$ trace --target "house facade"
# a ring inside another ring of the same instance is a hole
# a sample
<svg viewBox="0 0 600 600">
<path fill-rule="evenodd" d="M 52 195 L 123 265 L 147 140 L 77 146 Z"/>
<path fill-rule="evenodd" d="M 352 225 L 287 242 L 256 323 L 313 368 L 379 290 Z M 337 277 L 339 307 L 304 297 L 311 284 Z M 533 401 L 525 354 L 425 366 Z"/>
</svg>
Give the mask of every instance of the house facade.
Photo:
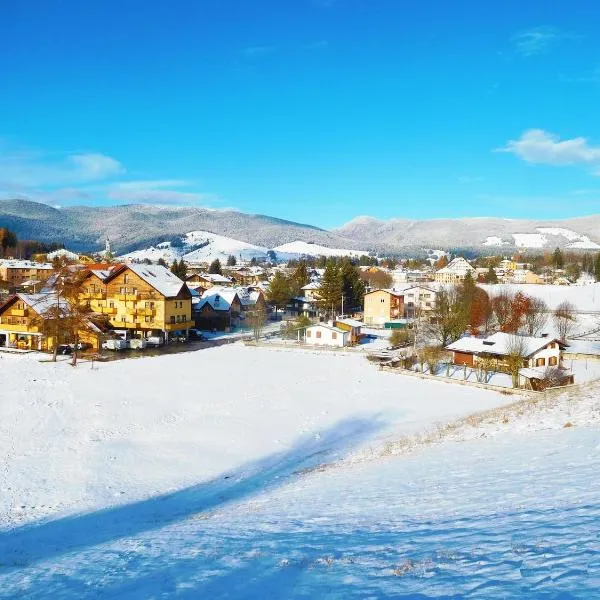
<svg viewBox="0 0 600 600">
<path fill-rule="evenodd" d="M 521 368 L 562 367 L 562 352 L 565 347 L 558 339 L 539 337 L 520 336 L 499 332 L 485 338 L 463 337 L 445 348 L 452 352 L 454 364 L 475 367 L 484 360 L 489 359 L 494 360 L 496 368 L 501 369 L 507 367 L 507 359 L 518 350 L 522 360 Z"/>
<path fill-rule="evenodd" d="M 0 346 L 25 350 L 52 351 L 60 342 L 68 342 L 74 340 L 57 339 L 57 332 L 58 326 L 54 328 L 47 327 L 48 321 L 55 321 L 63 316 L 67 317 L 69 313 L 69 307 L 65 300 L 59 297 L 54 293 L 38 293 L 34 294 L 16 294 L 10 297 L 0 308 Z M 88 343 L 94 349 L 99 349 L 101 338 L 101 331 L 90 322 L 84 330 L 78 332 L 79 341 Z"/>
<path fill-rule="evenodd" d="M 306 328 L 305 339 L 306 345 L 321 346 L 343 347 L 349 345 L 350 332 L 331 325 L 321 323 Z"/>
<path fill-rule="evenodd" d="M 166 342 L 171 337 L 177 335 L 187 336 L 188 329 L 193 326 L 190 289 L 168 269 L 160 265 L 145 265 L 131 264 L 111 266 L 107 269 L 89 269 L 81 285 L 80 297 L 89 302 L 90 309 L 96 313 L 106 315 L 112 328 L 126 337 L 140 337 L 161 336 Z"/>
<path fill-rule="evenodd" d="M 364 299 L 364 315 L 363 320 L 365 325 L 379 326 L 383 327 L 385 323 L 403 318 L 405 310 L 404 305 L 404 295 L 392 290 L 375 290 L 365 294 Z"/>
<path fill-rule="evenodd" d="M 405 315 L 408 318 L 414 318 L 420 315 L 424 316 L 435 309 L 435 305 L 437 293 L 436 291 L 428 287 L 420 286 L 415 286 L 403 290 L 404 297 Z"/>
<path fill-rule="evenodd" d="M 476 271 L 470 263 L 465 259 L 461 257 L 456 257 L 446 266 L 436 271 L 434 276 L 436 282 L 444 284 L 460 284 L 466 277 L 468 272 L 475 278 L 476 276 Z"/>
<path fill-rule="evenodd" d="M 9 259 L 7 260 L 0 260 L 0 280 L 4 280 L 12 287 L 18 287 L 30 281 L 44 282 L 51 276 L 54 271 L 51 263 L 39 263 L 27 260 L 15 260 Z"/>
<path fill-rule="evenodd" d="M 352 345 L 360 343 L 361 335 L 361 331 L 363 323 L 359 321 L 352 319 L 337 319 L 333 321 L 333 326 L 345 331 L 349 332 L 348 343 Z"/>
</svg>

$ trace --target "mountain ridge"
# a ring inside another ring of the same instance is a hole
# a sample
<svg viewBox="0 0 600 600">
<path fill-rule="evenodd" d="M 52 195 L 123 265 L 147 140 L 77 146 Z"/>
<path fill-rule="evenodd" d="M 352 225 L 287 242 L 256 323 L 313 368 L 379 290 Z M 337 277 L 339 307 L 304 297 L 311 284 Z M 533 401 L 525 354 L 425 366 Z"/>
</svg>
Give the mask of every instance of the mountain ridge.
<svg viewBox="0 0 600 600">
<path fill-rule="evenodd" d="M 47 242 L 61 242 L 74 251 L 93 251 L 102 248 L 107 237 L 118 254 L 122 254 L 156 245 L 193 231 L 204 231 L 264 248 L 275 248 L 295 241 L 335 248 L 393 254 L 408 250 L 414 251 L 431 248 L 451 249 L 468 248 L 483 250 L 497 248 L 509 250 L 517 247 L 543 249 L 558 247 L 596 250 L 600 249 L 600 214 L 552 220 L 533 220 L 493 217 L 442 218 L 423 220 L 396 218 L 384 220 L 364 215 L 355 218 L 340 227 L 329 230 L 310 225 L 261 214 L 249 214 L 238 211 L 190 207 L 162 207 L 150 205 L 120 205 L 104 207 L 81 206 L 58 208 L 29 200 L 14 199 L 0 201 L 0 225 L 14 230 L 21 239 L 36 239 Z"/>
</svg>

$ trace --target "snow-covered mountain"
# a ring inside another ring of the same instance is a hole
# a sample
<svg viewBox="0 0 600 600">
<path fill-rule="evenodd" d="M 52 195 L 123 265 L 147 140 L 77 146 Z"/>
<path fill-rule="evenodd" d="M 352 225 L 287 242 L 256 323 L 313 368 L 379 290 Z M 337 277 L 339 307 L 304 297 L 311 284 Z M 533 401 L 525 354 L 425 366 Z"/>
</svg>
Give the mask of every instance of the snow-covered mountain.
<svg viewBox="0 0 600 600">
<path fill-rule="evenodd" d="M 465 248 L 504 247 L 508 253 L 515 248 L 541 249 L 566 248 L 596 250 L 600 249 L 600 215 L 552 221 L 508 219 L 487 217 L 477 218 L 437 219 L 417 221 L 394 219 L 384 221 L 368 217 L 359 217 L 332 232 L 338 235 L 365 244 L 374 243 L 385 250 L 420 247 Z"/>
<path fill-rule="evenodd" d="M 580 249 L 595 250 L 600 249 L 600 244 L 593 241 L 588 236 L 563 227 L 536 227 L 536 233 L 515 233 L 511 234 L 512 240 L 508 240 L 498 236 L 488 236 L 483 244 L 485 246 L 495 246 L 499 247 L 507 245 L 519 248 L 534 249 L 553 248 L 557 246 L 563 246 L 570 249 Z"/>
<path fill-rule="evenodd" d="M 35 239 L 46 242 L 60 242 L 73 251 L 101 250 L 107 237 L 117 252 L 124 253 L 153 248 L 155 256 L 169 249 L 160 245 L 171 241 L 172 256 L 179 255 L 178 240 L 188 232 L 202 232 L 244 242 L 261 250 L 274 249 L 295 256 L 299 254 L 336 254 L 340 248 L 345 255 L 351 250 L 359 254 L 367 252 L 408 254 L 425 253 L 427 248 L 455 249 L 468 248 L 483 250 L 490 247 L 502 248 L 507 253 L 516 248 L 549 249 L 556 247 L 595 250 L 600 249 L 600 215 L 560 220 L 526 220 L 495 218 L 432 219 L 419 221 L 402 219 L 380 220 L 369 217 L 359 217 L 339 228 L 329 231 L 313 226 L 262 215 L 246 214 L 231 210 L 218 210 L 195 207 L 163 207 L 140 205 L 97 207 L 88 206 L 57 208 L 26 200 L 2 200 L 0 204 L 0 225 L 14 230 L 20 239 Z"/>
<path fill-rule="evenodd" d="M 161 258 L 168 262 L 181 258 L 190 263 L 209 263 L 216 259 L 224 263 L 231 254 L 238 260 L 248 261 L 253 258 L 264 259 L 269 249 L 205 231 L 192 231 L 173 241 L 165 241 L 150 247 L 125 254 L 123 258 L 131 260 L 141 260 L 148 259 L 152 261 L 156 261 Z"/>
<path fill-rule="evenodd" d="M 334 256 L 351 256 L 358 257 L 362 255 L 368 255 L 369 251 L 334 248 L 330 248 L 317 244 L 305 242 L 299 240 L 288 243 L 278 246 L 273 249 L 279 259 L 284 260 L 296 259 L 302 256 L 313 256 L 311 257 L 325 256 L 329 257 Z"/>
</svg>

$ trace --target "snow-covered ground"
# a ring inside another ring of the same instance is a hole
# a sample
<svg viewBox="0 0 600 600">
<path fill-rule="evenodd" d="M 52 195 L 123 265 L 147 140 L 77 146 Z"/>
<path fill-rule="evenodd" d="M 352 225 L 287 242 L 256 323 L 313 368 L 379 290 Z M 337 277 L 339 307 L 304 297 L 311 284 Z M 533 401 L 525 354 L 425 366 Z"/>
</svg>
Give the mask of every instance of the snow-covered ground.
<svg viewBox="0 0 600 600">
<path fill-rule="evenodd" d="M 557 597 L 591 597 L 600 584 L 600 551 L 597 534 L 600 524 L 599 437 L 599 385 L 517 405 L 513 396 L 380 372 L 361 356 L 250 348 L 237 344 L 197 352 L 72 368 L 66 363 L 40 363 L 38 355 L 1 355 L 0 452 L 0 598 L 309 598 L 452 597 L 456 598 Z"/>
</svg>

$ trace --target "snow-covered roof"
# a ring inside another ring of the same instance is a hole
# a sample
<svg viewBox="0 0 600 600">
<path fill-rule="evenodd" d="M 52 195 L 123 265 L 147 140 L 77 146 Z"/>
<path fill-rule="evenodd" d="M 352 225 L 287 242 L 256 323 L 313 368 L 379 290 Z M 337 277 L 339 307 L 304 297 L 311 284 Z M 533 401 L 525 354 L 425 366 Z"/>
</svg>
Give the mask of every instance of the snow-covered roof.
<svg viewBox="0 0 600 600">
<path fill-rule="evenodd" d="M 303 290 L 316 290 L 320 288 L 320 283 L 315 281 L 311 281 L 311 282 L 301 288 Z"/>
<path fill-rule="evenodd" d="M 7 303 L 16 297 L 22 301 L 42 316 L 51 309 L 54 309 L 58 306 L 62 311 L 66 312 L 68 309 L 68 304 L 64 298 L 57 298 L 56 293 L 51 292 L 49 293 L 43 293 L 27 294 L 19 293 L 9 299 Z"/>
<path fill-rule="evenodd" d="M 220 311 L 229 311 L 237 295 L 236 291 L 231 288 L 211 288 L 203 293 L 202 297 L 194 305 L 195 310 L 201 310 L 207 303 L 213 310 Z"/>
<path fill-rule="evenodd" d="M 528 367 L 519 369 L 519 374 L 528 379 L 544 379 L 547 371 L 547 367 Z M 560 369 L 560 373 L 566 377 L 573 375 L 572 371 L 565 369 Z"/>
<path fill-rule="evenodd" d="M 191 280 L 197 277 L 201 278 L 214 284 L 226 284 L 231 283 L 232 280 L 230 278 L 220 274 L 200 273 L 201 274 L 196 274 L 188 276 L 188 280 Z"/>
<path fill-rule="evenodd" d="M 353 319 L 347 318 L 343 318 L 345 319 L 336 319 L 336 323 L 342 323 L 347 325 L 353 328 L 358 328 L 363 327 L 364 324 L 361 322 Z"/>
<path fill-rule="evenodd" d="M 483 353 L 506 356 L 510 354 L 514 343 L 522 344 L 522 355 L 528 357 L 544 348 L 549 344 L 558 340 L 551 338 L 543 338 L 515 335 L 502 332 L 498 332 L 486 338 L 464 337 L 446 347 L 448 350 L 473 354 L 479 354 Z"/>
<path fill-rule="evenodd" d="M 437 271 L 439 273 L 461 273 L 475 270 L 472 266 L 467 260 L 462 257 L 456 257 L 445 267 L 442 268 Z"/>
<path fill-rule="evenodd" d="M 399 291 L 395 289 L 376 289 L 374 290 L 369 291 L 364 295 L 380 292 L 385 292 L 397 297 L 401 297 L 404 295 L 404 291 Z"/>
<path fill-rule="evenodd" d="M 54 251 L 47 254 L 47 259 L 52 260 L 57 257 L 61 257 L 70 260 L 78 260 L 79 257 L 78 254 L 72 252 L 65 249 L 59 249 Z"/>
<path fill-rule="evenodd" d="M 128 265 L 128 268 L 166 297 L 173 297 L 178 295 L 184 283 L 184 282 L 175 275 L 167 268 L 161 265 L 155 265 L 135 264 L 133 263 Z"/>
<path fill-rule="evenodd" d="M 17 269 L 28 269 L 49 270 L 53 270 L 52 264 L 48 263 L 38 263 L 33 261 L 27 260 L 5 259 L 0 259 L 0 267 L 6 268 Z"/>
</svg>

